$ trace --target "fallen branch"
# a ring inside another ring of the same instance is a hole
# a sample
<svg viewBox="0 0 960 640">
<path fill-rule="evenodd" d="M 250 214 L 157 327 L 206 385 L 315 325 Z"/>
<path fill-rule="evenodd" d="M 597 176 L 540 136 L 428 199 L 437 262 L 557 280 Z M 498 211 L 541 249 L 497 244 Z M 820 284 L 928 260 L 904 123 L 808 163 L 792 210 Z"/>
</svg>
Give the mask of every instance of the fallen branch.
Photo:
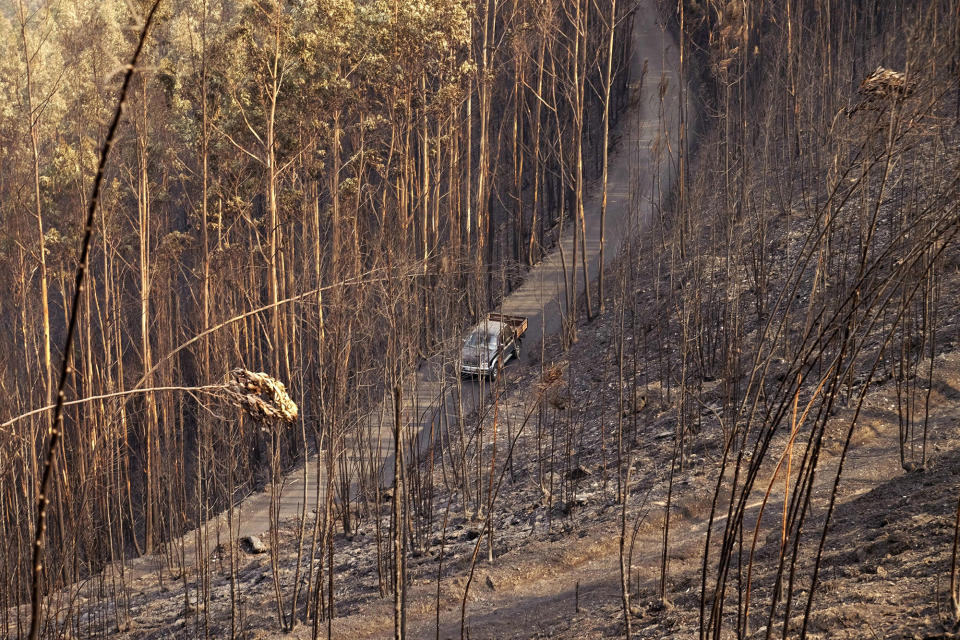
<svg viewBox="0 0 960 640">
<path fill-rule="evenodd" d="M 60 406 L 65 407 L 81 405 L 93 402 L 150 393 L 166 392 L 207 393 L 227 400 L 233 405 L 246 411 L 254 418 L 279 418 L 287 422 L 293 422 L 298 414 L 298 407 L 290 398 L 286 391 L 285 385 L 265 373 L 254 373 L 241 368 L 231 372 L 231 378 L 225 383 L 196 386 L 164 386 L 132 389 L 82 397 L 78 399 L 62 402 Z M 0 429 L 7 428 L 24 419 L 53 410 L 59 405 L 51 404 L 18 415 L 0 424 Z"/>
</svg>

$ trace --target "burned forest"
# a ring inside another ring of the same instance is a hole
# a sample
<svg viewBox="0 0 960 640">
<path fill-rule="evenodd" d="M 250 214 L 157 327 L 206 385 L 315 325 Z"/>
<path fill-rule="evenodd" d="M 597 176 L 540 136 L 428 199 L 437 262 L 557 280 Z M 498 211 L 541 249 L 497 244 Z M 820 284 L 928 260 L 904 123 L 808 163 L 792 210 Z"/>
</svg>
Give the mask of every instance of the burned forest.
<svg viewBox="0 0 960 640">
<path fill-rule="evenodd" d="M 105 0 L 0 0 L 0 507 L 0 638 L 43 638 L 865 638 L 960 638 L 960 314 L 950 301 L 960 294 L 960 2 L 884 0 Z"/>
</svg>

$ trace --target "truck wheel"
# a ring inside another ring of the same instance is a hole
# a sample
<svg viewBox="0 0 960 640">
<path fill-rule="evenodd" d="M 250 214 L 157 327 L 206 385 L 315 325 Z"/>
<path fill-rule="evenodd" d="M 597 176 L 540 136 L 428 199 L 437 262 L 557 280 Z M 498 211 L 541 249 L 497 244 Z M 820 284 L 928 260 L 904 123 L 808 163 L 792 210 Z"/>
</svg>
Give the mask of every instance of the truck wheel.
<svg viewBox="0 0 960 640">
<path fill-rule="evenodd" d="M 495 382 L 497 378 L 498 372 L 498 368 L 496 364 L 496 362 L 491 369 L 490 371 L 489 378 L 491 382 Z"/>
</svg>

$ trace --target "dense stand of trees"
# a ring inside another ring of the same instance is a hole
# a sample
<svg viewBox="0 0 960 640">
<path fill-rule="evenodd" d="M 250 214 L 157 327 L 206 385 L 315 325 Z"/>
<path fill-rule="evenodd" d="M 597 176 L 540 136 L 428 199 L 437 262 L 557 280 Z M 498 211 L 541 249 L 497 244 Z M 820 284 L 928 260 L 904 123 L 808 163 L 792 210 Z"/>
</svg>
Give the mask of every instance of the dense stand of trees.
<svg viewBox="0 0 960 640">
<path fill-rule="evenodd" d="M 136 71 L 100 201 L 67 387 L 69 398 L 95 398 L 68 406 L 51 498 L 44 591 L 72 583 L 131 553 L 163 550 L 172 565 L 185 560 L 163 542 L 176 538 L 250 488 L 268 481 L 311 448 L 326 451 L 328 500 L 313 524 L 313 549 L 331 545 L 334 516 L 351 528 L 351 509 L 333 509 L 332 494 L 347 496 L 358 471 L 344 461 L 359 459 L 373 478 L 374 452 L 345 456 L 344 450 L 369 446 L 355 435 L 360 416 L 401 380 L 414 364 L 495 302 L 552 245 L 563 222 L 582 239 L 584 182 L 605 172 L 609 131 L 625 101 L 628 7 L 613 0 L 562 2 L 427 0 L 423 2 L 236 0 L 171 0 L 162 3 Z M 134 44 L 140 3 L 48 3 L 19 0 L 0 9 L 0 269 L 0 531 L 0 608 L 4 635 L 23 632 L 23 620 L 9 611 L 28 593 L 38 473 L 47 441 L 49 412 L 14 418 L 51 403 L 73 287 L 77 246 L 106 124 L 112 114 L 123 63 Z M 264 427 L 195 389 L 220 382 L 237 366 L 268 372 L 288 385 L 302 418 L 294 427 Z M 287 603 L 277 587 L 281 627 L 332 610 L 333 576 L 308 564 L 310 593 Z M 45 631 L 52 634 L 73 604 L 61 598 L 48 602 Z M 105 585 L 122 622 L 124 587 Z M 575 281 L 578 258 L 573 255 L 567 278 Z"/>
</svg>

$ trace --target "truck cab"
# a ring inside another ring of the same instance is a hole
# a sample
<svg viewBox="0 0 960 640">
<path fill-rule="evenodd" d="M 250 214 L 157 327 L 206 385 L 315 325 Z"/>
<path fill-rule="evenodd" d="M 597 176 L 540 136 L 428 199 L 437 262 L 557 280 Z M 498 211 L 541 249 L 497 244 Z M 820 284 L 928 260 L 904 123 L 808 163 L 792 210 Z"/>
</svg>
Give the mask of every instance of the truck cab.
<svg viewBox="0 0 960 640">
<path fill-rule="evenodd" d="M 501 363 L 505 363 L 512 357 L 519 357 L 522 336 L 527 326 L 527 319 L 517 316 L 506 316 L 502 314 L 490 314 L 487 318 L 470 330 L 466 336 L 462 347 L 460 370 L 462 375 L 485 376 L 495 380 Z"/>
</svg>

